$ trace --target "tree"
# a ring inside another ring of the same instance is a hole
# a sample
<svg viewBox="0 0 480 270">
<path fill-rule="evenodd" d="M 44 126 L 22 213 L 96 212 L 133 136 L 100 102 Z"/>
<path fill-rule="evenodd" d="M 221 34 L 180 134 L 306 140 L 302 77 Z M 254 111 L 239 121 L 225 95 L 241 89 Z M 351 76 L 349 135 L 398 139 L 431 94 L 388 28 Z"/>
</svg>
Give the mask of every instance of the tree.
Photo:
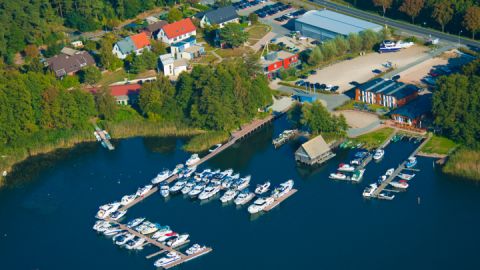
<svg viewBox="0 0 480 270">
<path fill-rule="evenodd" d="M 350 35 L 349 33 L 348 39 L 350 50 L 353 52 L 358 52 L 362 50 L 362 38 L 356 33 L 351 33 Z"/>
<path fill-rule="evenodd" d="M 104 86 L 100 90 L 99 89 L 95 95 L 95 101 L 96 107 L 100 117 L 107 120 L 113 119 L 115 115 L 117 107 L 115 98 L 111 95 L 110 88 L 109 90 L 108 86 Z"/>
<path fill-rule="evenodd" d="M 337 49 L 337 53 L 340 55 L 344 54 L 348 52 L 350 48 L 349 49 L 349 44 L 347 40 L 343 37 L 342 36 L 338 36 L 334 38 L 334 43 Z"/>
<path fill-rule="evenodd" d="M 454 12 L 454 11 L 451 4 L 448 0 L 442 0 L 442 1 L 435 4 L 432 16 L 441 26 L 442 30 L 443 33 L 445 29 L 445 26 L 449 23 L 453 16 Z"/>
<path fill-rule="evenodd" d="M 378 43 L 379 39 L 377 33 L 371 30 L 365 30 L 367 31 L 362 31 L 360 34 L 360 36 L 362 40 L 362 49 L 365 50 L 370 50 Z"/>
<path fill-rule="evenodd" d="M 253 13 L 250 13 L 248 17 L 252 25 L 253 24 L 257 24 L 258 22 L 258 15 L 252 12 Z"/>
<path fill-rule="evenodd" d="M 383 16 L 385 16 L 386 10 L 391 7 L 393 0 L 373 0 L 373 4 L 376 6 L 382 7 L 383 12 Z"/>
<path fill-rule="evenodd" d="M 165 54 L 167 53 L 166 48 L 167 47 L 162 41 L 158 40 L 151 40 L 151 49 L 154 54 L 159 55 Z"/>
<path fill-rule="evenodd" d="M 306 103 L 302 105 L 301 112 L 300 123 L 308 128 L 312 133 L 317 134 L 326 132 L 327 133 L 335 133 L 343 136 L 348 128 L 346 120 L 343 116 L 338 117 L 336 116 L 332 116 L 325 107 L 318 101 L 311 104 Z"/>
<path fill-rule="evenodd" d="M 220 31 L 220 40 L 228 45 L 232 47 L 238 47 L 242 45 L 247 41 L 248 37 L 248 33 L 244 31 L 242 26 L 240 24 L 234 23 L 229 23 L 223 27 Z"/>
<path fill-rule="evenodd" d="M 321 46 L 321 50 L 324 58 L 325 60 L 329 60 L 337 56 L 338 52 L 334 41 L 332 40 L 331 40 L 324 42 Z"/>
<path fill-rule="evenodd" d="M 410 16 L 412 20 L 412 24 L 414 24 L 414 21 L 416 17 L 417 17 L 424 6 L 425 2 L 425 0 L 404 0 L 404 1 L 400 7 L 399 10 L 405 13 Z"/>
<path fill-rule="evenodd" d="M 39 55 L 37 54 L 39 53 L 38 49 L 35 45 L 31 44 L 29 45 L 27 45 L 24 50 L 25 55 L 30 58 L 34 58 Z"/>
<path fill-rule="evenodd" d="M 81 70 L 81 71 L 79 74 L 80 80 L 82 83 L 86 83 L 92 85 L 96 83 L 101 80 L 102 75 L 100 71 L 97 67 L 93 66 L 88 66 Z"/>
<path fill-rule="evenodd" d="M 315 66 L 316 65 L 320 63 L 324 59 L 323 54 L 319 46 L 316 46 L 310 53 L 308 57 L 308 64 Z"/>
<path fill-rule="evenodd" d="M 168 13 L 167 17 L 167 21 L 170 23 L 181 20 L 183 17 L 183 13 L 181 11 L 174 7 L 173 9 L 172 7 Z"/>
<path fill-rule="evenodd" d="M 475 35 L 480 29 L 480 7 L 476 6 L 471 6 L 473 7 L 468 8 L 465 14 L 463 24 L 472 34 L 472 39 L 475 39 Z"/>
</svg>

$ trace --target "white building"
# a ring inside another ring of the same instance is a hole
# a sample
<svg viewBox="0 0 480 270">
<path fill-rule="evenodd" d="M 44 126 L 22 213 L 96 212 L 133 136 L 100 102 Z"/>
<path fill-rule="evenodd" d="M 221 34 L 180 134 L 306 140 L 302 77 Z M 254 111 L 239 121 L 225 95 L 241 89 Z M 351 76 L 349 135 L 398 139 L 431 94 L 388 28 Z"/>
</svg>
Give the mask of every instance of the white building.
<svg viewBox="0 0 480 270">
<path fill-rule="evenodd" d="M 141 33 L 124 38 L 126 39 L 121 40 L 115 44 L 111 52 L 118 57 L 117 58 L 121 59 L 125 59 L 129 54 L 134 53 L 139 56 L 144 50 L 150 50 L 150 42 L 145 32 L 141 32 Z"/>
<path fill-rule="evenodd" d="M 157 34 L 156 39 L 161 40 L 169 45 L 186 39 L 192 36 L 196 36 L 196 28 L 190 18 L 186 18 L 176 22 L 169 24 L 163 26 Z"/>
<path fill-rule="evenodd" d="M 163 54 L 165 55 L 160 55 L 159 60 L 160 58 L 160 68 L 163 72 L 165 76 L 173 77 L 177 77 L 180 73 L 186 71 L 188 65 L 188 61 L 184 59 L 177 59 L 177 60 L 170 54 Z"/>
</svg>

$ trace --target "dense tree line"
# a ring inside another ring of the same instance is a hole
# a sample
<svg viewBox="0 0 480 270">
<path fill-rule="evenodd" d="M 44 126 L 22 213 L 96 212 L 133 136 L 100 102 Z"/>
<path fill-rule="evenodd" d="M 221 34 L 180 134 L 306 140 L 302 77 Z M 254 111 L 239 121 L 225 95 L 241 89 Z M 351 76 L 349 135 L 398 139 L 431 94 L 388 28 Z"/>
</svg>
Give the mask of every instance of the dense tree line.
<svg viewBox="0 0 480 270">
<path fill-rule="evenodd" d="M 309 131 L 314 134 L 334 134 L 338 136 L 345 136 L 346 132 L 349 127 L 344 116 L 340 114 L 340 116 L 332 115 L 321 102 L 317 101 L 311 103 L 307 103 L 299 104 L 292 109 L 289 113 L 289 119 L 294 122 L 297 128 L 301 128 Z"/>
<path fill-rule="evenodd" d="M 364 9 L 376 10 L 380 9 L 383 15 L 387 15 L 394 18 L 409 18 L 412 23 L 427 24 L 430 26 L 437 27 L 443 31 L 448 31 L 454 34 L 462 33 L 466 34 L 470 33 L 473 39 L 480 28 L 480 1 L 476 0 L 373 0 L 369 1 L 347 0 L 355 6 Z"/>
<path fill-rule="evenodd" d="M 433 106 L 432 110 L 435 124 L 439 127 L 445 135 L 455 140 L 462 142 L 468 146 L 475 147 L 479 147 L 480 133 L 480 61 L 477 60 L 465 66 L 460 74 L 454 74 L 447 76 L 440 77 L 437 81 L 437 89 L 433 96 Z"/>
<path fill-rule="evenodd" d="M 249 64 L 236 60 L 222 63 L 215 67 L 207 66 L 195 66 L 191 73 L 182 73 L 179 77 L 177 82 L 174 86 L 164 77 L 159 77 L 157 81 L 145 84 L 142 89 L 139 100 L 139 106 L 142 112 L 150 119 L 165 121 L 182 121 L 203 129 L 228 131 L 237 128 L 243 123 L 252 119 L 256 114 L 259 108 L 263 108 L 271 102 L 271 95 L 266 77 L 250 73 L 256 68 L 251 68 Z"/>
</svg>

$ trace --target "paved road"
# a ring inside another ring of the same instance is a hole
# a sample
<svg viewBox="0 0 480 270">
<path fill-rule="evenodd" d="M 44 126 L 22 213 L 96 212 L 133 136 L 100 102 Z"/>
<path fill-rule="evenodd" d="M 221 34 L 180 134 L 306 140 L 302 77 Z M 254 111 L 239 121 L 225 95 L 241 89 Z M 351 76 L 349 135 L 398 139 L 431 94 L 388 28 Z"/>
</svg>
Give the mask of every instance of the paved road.
<svg viewBox="0 0 480 270">
<path fill-rule="evenodd" d="M 318 93 L 314 94 L 308 91 L 302 89 L 281 85 L 277 85 L 279 86 L 274 89 L 284 92 L 294 94 L 307 94 L 316 95 L 318 99 L 323 100 L 326 104 L 326 106 L 329 111 L 333 111 L 336 107 L 343 105 L 346 101 L 350 99 L 349 97 L 343 94 L 328 94 Z"/>
<path fill-rule="evenodd" d="M 447 41 L 458 43 L 459 40 L 463 45 L 467 45 L 475 47 L 480 48 L 480 41 L 475 41 L 461 37 L 450 35 L 429 29 L 407 23 L 400 22 L 374 14 L 328 1 L 322 0 L 312 0 L 316 3 L 324 6 L 329 9 L 338 11 L 343 13 L 379 24 L 385 24 L 392 27 L 405 31 L 413 33 L 427 38 L 431 35 L 433 37 L 438 37 L 440 40 Z"/>
</svg>

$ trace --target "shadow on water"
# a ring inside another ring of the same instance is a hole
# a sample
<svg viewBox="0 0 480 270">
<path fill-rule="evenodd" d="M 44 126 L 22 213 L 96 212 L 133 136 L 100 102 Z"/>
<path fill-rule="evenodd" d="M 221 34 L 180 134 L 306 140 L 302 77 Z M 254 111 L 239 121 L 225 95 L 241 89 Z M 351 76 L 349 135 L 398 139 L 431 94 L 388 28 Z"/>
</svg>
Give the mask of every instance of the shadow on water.
<svg viewBox="0 0 480 270">
<path fill-rule="evenodd" d="M 147 137 L 143 138 L 143 143 L 146 148 L 147 149 L 152 152 L 163 154 L 171 154 L 175 153 L 177 145 L 177 141 L 179 140 L 183 142 L 188 140 L 189 138 L 166 137 L 165 137 Z"/>
</svg>

